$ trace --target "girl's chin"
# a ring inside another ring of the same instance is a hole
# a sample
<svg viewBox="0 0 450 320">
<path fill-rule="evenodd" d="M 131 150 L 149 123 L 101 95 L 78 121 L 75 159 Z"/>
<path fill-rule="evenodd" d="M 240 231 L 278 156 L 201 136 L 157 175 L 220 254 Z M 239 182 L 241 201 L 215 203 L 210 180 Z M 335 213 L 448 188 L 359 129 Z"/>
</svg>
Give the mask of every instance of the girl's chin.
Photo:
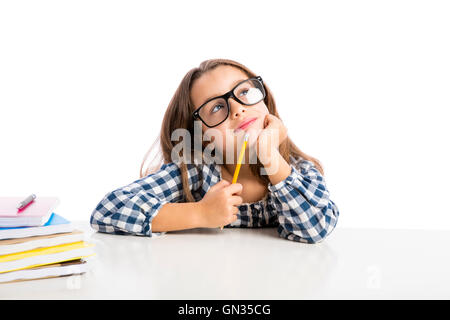
<svg viewBox="0 0 450 320">
<path fill-rule="evenodd" d="M 262 129 L 249 128 L 246 130 L 240 130 L 234 134 L 237 138 L 237 143 L 240 144 L 244 141 L 245 135 L 248 134 L 249 136 L 248 140 L 247 145 L 248 148 L 252 148 L 255 146 L 260 133 L 261 133 Z"/>
</svg>

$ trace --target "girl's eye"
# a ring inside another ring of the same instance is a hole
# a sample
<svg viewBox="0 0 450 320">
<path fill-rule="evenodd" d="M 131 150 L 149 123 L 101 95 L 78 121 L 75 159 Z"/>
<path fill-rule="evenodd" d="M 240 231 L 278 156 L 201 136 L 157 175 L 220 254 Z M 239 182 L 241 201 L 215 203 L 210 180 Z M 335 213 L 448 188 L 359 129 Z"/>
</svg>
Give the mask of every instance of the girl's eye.
<svg viewBox="0 0 450 320">
<path fill-rule="evenodd" d="M 215 106 L 214 106 L 211 111 L 211 113 L 214 113 L 220 110 L 220 108 L 223 108 L 223 106 L 219 104 Z"/>
<path fill-rule="evenodd" d="M 248 91 L 248 89 L 244 89 L 246 90 L 241 91 L 241 96 L 243 93 L 247 93 Z"/>
</svg>

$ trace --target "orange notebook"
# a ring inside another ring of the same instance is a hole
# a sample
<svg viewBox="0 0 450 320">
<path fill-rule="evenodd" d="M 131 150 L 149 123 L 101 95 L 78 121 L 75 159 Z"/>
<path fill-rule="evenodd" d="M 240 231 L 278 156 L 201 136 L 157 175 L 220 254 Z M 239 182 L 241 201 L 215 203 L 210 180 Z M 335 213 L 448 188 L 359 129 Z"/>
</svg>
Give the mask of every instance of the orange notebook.
<svg viewBox="0 0 450 320">
<path fill-rule="evenodd" d="M 12 227 L 35 226 L 40 226 L 46 223 L 50 217 L 54 209 L 59 203 L 58 198 L 52 197 L 38 197 L 29 205 L 23 210 L 18 211 L 17 206 L 25 197 L 0 197 L 0 227 Z"/>
</svg>

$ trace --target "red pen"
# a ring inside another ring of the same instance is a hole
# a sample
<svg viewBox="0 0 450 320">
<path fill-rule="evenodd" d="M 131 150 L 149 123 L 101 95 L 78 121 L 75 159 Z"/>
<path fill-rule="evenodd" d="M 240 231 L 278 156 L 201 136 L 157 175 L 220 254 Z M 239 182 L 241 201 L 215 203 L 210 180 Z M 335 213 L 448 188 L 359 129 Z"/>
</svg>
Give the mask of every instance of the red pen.
<svg viewBox="0 0 450 320">
<path fill-rule="evenodd" d="M 34 194 L 32 194 L 19 203 L 17 207 L 19 213 L 20 212 L 22 211 L 27 207 L 36 199 L 36 195 Z"/>
</svg>

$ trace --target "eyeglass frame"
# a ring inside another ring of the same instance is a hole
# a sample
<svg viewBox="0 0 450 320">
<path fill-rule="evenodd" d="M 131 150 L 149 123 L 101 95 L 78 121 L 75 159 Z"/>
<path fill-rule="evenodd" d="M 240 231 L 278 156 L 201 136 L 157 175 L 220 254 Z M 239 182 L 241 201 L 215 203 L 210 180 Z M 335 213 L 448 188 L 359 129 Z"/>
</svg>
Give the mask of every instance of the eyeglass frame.
<svg viewBox="0 0 450 320">
<path fill-rule="evenodd" d="M 211 128 L 215 127 L 219 125 L 228 119 L 230 114 L 230 106 L 228 100 L 230 97 L 239 103 L 247 106 L 251 106 L 256 104 L 265 99 L 266 95 L 266 92 L 262 78 L 260 76 L 257 76 L 241 81 L 228 92 L 220 96 L 214 97 L 209 99 L 195 110 L 192 114 L 194 119 L 200 119 L 207 127 Z M 227 115 L 224 120 L 213 126 L 209 126 L 200 116 L 199 113 L 200 109 L 204 107 L 208 103 L 211 101 L 220 98 L 224 98 L 228 110 Z M 263 90 L 263 98 L 259 101 L 255 103 L 249 104 L 242 102 L 239 98 L 234 95 L 234 90 L 243 83 L 250 80 L 256 80 L 260 82 Z"/>
</svg>

